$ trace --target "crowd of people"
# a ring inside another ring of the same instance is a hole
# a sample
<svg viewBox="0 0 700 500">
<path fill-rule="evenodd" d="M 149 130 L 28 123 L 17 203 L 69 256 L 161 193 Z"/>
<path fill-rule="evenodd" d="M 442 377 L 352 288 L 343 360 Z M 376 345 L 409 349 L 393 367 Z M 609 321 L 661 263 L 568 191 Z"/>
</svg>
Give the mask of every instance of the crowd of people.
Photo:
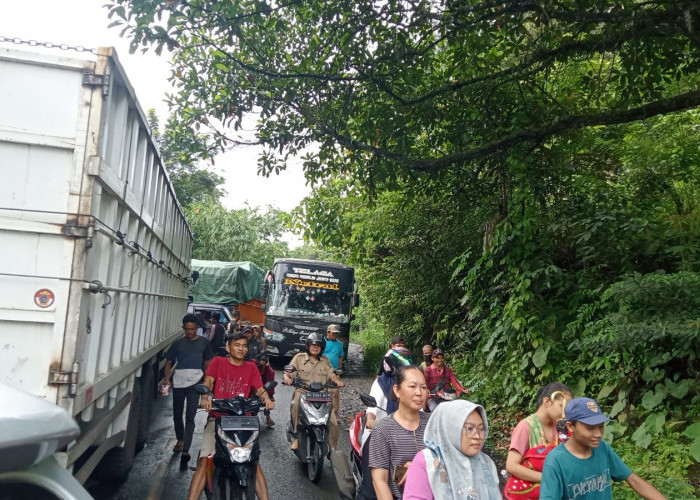
<svg viewBox="0 0 700 500">
<path fill-rule="evenodd" d="M 506 499 L 612 499 L 612 481 L 624 481 L 643 498 L 665 499 L 660 492 L 633 472 L 602 439 L 606 417 L 594 399 L 575 396 L 567 386 L 558 381 L 542 386 L 537 395 L 535 412 L 519 422 L 512 432 L 505 470 L 511 476 L 502 490 L 494 461 L 482 450 L 489 433 L 486 408 L 460 397 L 469 393 L 445 362 L 445 352 L 430 345 L 422 346 L 422 363 L 416 364 L 402 337 L 396 336 L 383 358 L 370 392 L 377 404 L 366 411 L 366 429 L 362 436 L 363 480 L 357 491 L 357 500 Z M 186 315 L 183 319 L 184 337 L 175 342 L 168 353 L 163 384 L 172 385 L 174 421 L 177 442 L 173 451 L 182 453 L 181 464 L 189 462 L 196 407 L 211 410 L 211 399 L 192 390 L 202 379 L 217 399 L 246 394 L 260 397 L 265 405 L 266 425 L 275 426 L 270 414 L 274 406 L 274 390 L 266 391 L 262 385 L 275 377 L 265 350 L 265 340 L 258 325 L 245 325 L 236 314 L 229 324 L 228 335 L 215 312 L 208 316 Z M 312 334 L 307 337 L 305 352 L 298 353 L 292 360 L 296 375 L 306 383 L 332 381 L 340 388 L 345 356 L 337 325 L 329 325 L 326 335 Z M 202 449 L 191 485 L 189 499 L 199 499 L 205 480 L 205 460 L 214 448 L 214 415 L 210 415 L 204 430 Z M 335 390 L 328 443 L 334 449 L 338 440 L 338 396 Z M 269 499 L 264 473 L 258 463 L 256 494 L 262 500 Z M 297 426 L 299 397 L 303 390 L 297 387 L 292 400 L 291 417 L 293 429 Z M 284 372 L 283 383 L 292 384 L 291 375 Z M 290 446 L 293 450 L 299 444 L 295 439 Z M 455 398 L 444 398 L 444 393 L 452 394 Z"/>
</svg>

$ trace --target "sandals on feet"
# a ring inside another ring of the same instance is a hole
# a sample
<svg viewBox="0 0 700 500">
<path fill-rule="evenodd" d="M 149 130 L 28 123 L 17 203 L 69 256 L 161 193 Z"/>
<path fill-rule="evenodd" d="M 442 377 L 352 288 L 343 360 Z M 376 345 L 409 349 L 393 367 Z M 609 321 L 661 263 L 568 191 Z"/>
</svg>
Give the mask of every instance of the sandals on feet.
<svg viewBox="0 0 700 500">
<path fill-rule="evenodd" d="M 183 450 L 183 441 L 177 441 L 177 442 L 173 449 L 173 452 L 179 452 Z"/>
</svg>

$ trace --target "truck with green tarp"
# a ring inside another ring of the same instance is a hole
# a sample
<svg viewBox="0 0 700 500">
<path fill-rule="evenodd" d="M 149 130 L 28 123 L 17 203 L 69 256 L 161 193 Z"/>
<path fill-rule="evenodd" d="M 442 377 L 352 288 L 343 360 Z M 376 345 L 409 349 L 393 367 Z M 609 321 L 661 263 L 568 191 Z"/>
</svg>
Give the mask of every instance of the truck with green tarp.
<svg viewBox="0 0 700 500">
<path fill-rule="evenodd" d="M 195 282 L 189 286 L 191 301 L 188 312 L 207 311 L 219 311 L 222 315 L 222 322 L 227 323 L 231 318 L 229 309 L 239 309 L 243 319 L 256 323 L 261 323 L 265 320 L 262 308 L 263 301 L 259 300 L 265 271 L 254 263 L 246 261 L 234 262 L 215 261 L 191 259 L 191 270 L 197 278 Z"/>
</svg>

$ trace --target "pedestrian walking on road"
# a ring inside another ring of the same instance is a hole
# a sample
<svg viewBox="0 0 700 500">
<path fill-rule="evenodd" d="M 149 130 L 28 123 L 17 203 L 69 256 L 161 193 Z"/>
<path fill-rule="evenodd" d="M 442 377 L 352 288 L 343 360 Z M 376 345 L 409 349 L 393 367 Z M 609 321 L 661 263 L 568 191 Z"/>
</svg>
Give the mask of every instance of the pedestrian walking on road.
<svg viewBox="0 0 700 500">
<path fill-rule="evenodd" d="M 181 467 L 185 467 L 190 458 L 189 451 L 195 426 L 195 418 L 200 396 L 194 389 L 194 385 L 199 383 L 213 356 L 210 342 L 205 338 L 197 335 L 198 323 L 197 317 L 192 314 L 186 314 L 183 319 L 184 337 L 174 342 L 167 352 L 167 359 L 164 370 L 164 379 L 161 385 L 171 385 L 173 389 L 173 413 L 174 425 L 177 442 L 173 450 L 175 452 L 182 452 L 181 461 Z M 185 407 L 186 402 L 185 421 L 183 425 L 183 411 Z"/>
</svg>

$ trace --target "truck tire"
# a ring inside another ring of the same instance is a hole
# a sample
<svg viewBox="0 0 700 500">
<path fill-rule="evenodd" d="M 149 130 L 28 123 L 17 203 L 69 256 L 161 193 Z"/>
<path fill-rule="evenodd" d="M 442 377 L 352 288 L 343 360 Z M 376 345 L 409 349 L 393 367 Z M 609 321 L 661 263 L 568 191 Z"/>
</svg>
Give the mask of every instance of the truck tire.
<svg viewBox="0 0 700 500">
<path fill-rule="evenodd" d="M 141 392 L 141 398 L 138 421 L 136 429 L 136 450 L 137 452 L 143 449 L 147 440 L 151 417 L 154 394 L 155 381 L 153 368 L 151 364 L 147 363 L 142 368 L 142 373 L 141 378 L 137 380 L 140 384 Z"/>
<path fill-rule="evenodd" d="M 124 443 L 123 447 L 117 447 L 113 448 L 107 452 L 100 462 L 96 470 L 98 479 L 104 481 L 125 480 L 133 464 L 136 451 L 136 443 L 138 422 L 142 400 L 141 395 L 141 384 L 136 380 L 133 387 L 132 398 Z"/>
</svg>

